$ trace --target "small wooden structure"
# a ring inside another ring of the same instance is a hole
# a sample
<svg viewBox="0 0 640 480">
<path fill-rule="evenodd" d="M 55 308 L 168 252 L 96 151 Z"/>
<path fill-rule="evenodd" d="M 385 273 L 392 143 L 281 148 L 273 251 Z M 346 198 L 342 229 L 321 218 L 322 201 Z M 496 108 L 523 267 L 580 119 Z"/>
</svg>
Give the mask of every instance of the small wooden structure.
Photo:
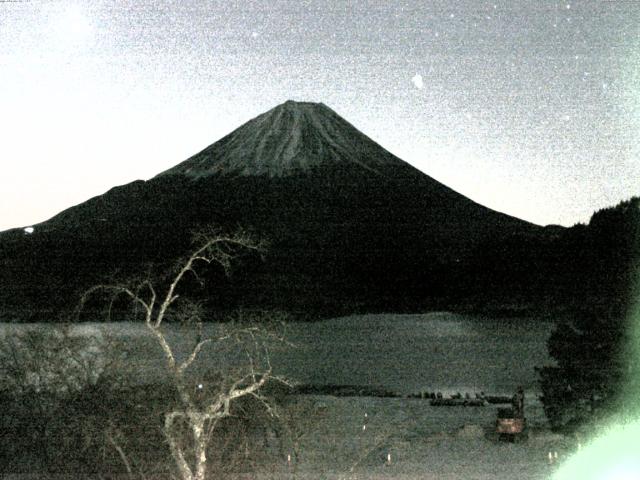
<svg viewBox="0 0 640 480">
<path fill-rule="evenodd" d="M 525 436 L 526 426 L 526 420 L 523 416 L 519 416 L 510 408 L 503 409 L 498 409 L 498 415 L 496 423 L 496 432 L 498 433 L 501 440 L 506 440 L 513 442 L 519 440 Z"/>
</svg>

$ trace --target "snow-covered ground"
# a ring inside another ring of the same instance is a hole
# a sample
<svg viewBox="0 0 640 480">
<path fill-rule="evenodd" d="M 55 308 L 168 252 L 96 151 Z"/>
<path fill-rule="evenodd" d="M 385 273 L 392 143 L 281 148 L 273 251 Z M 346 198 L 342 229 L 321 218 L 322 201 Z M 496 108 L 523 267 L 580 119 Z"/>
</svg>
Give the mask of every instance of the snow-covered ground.
<svg viewBox="0 0 640 480">
<path fill-rule="evenodd" d="M 533 367 L 551 362 L 545 344 L 553 326 L 550 322 L 532 318 L 492 319 L 442 312 L 433 312 L 420 315 L 363 315 L 333 319 L 311 324 L 294 324 L 290 330 L 290 340 L 300 348 L 286 350 L 276 358 L 292 377 L 305 383 L 320 384 L 332 383 L 337 384 L 376 385 L 401 393 L 411 393 L 423 390 L 449 392 L 476 392 L 513 393 L 518 385 L 523 385 L 526 391 L 537 390 L 537 379 Z"/>
<path fill-rule="evenodd" d="M 431 407 L 428 401 L 417 399 L 310 396 L 305 399 L 322 407 L 322 412 L 317 418 L 309 420 L 305 435 L 300 439 L 299 456 L 291 455 L 292 463 L 287 463 L 287 452 L 282 452 L 282 462 L 259 478 L 340 479 L 426 479 L 503 480 L 548 479 L 559 465 L 576 447 L 575 441 L 549 432 L 544 428 L 544 418 L 539 404 L 529 407 L 527 414 L 530 426 L 528 438 L 520 443 L 500 442 L 494 433 L 496 407 Z M 558 460 L 551 465 L 548 458 L 549 452 L 557 452 Z"/>
</svg>

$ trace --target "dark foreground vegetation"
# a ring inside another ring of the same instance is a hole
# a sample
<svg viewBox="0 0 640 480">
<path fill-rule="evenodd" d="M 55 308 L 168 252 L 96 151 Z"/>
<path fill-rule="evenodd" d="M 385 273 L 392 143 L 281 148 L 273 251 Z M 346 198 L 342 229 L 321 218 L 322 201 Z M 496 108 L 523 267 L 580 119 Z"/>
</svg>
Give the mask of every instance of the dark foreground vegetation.
<svg viewBox="0 0 640 480">
<path fill-rule="evenodd" d="M 3 433 L 0 449 L 0 473 L 96 475 L 100 478 L 169 478 L 176 473 L 171 453 L 163 432 L 164 414 L 179 405 L 178 393 L 168 384 L 117 388 L 107 382 L 100 382 L 68 395 L 52 395 L 32 392 L 14 396 L 4 391 L 0 398 L 0 429 Z M 218 478 L 231 478 L 239 473 L 250 473 L 259 469 L 267 472 L 270 464 L 281 463 L 285 453 L 294 451 L 295 433 L 290 424 L 294 407 L 295 398 L 273 390 L 272 395 L 277 398 L 278 411 L 288 411 L 288 415 L 274 416 L 266 411 L 262 403 L 253 398 L 244 398 L 234 404 L 231 416 L 220 421 L 208 446 L 207 455 L 211 472 Z"/>
<path fill-rule="evenodd" d="M 0 347 L 0 392 L 5 403 L 7 440 L 16 440 L 19 449 L 5 452 L 15 460 L 21 452 L 29 457 L 20 459 L 32 472 L 37 459 L 45 472 L 103 473 L 113 471 L 117 463 L 107 452 L 113 452 L 128 476 L 161 477 L 168 472 L 182 480 L 205 480 L 213 472 L 219 476 L 227 469 L 247 469 L 246 461 L 256 462 L 255 438 L 268 442 L 268 432 L 292 431 L 285 427 L 271 427 L 264 414 L 273 419 L 289 419 L 291 415 L 281 415 L 274 388 L 288 385 L 287 381 L 273 374 L 270 358 L 271 347 L 284 341 L 276 326 L 283 324 L 272 317 L 256 319 L 240 315 L 211 336 L 204 337 L 202 310 L 195 301 L 182 297 L 184 277 L 196 277 L 207 265 L 215 264 L 227 271 L 240 250 L 258 251 L 263 244 L 241 231 L 229 235 L 210 229 L 196 234 L 190 254 L 160 278 L 148 276 L 94 285 L 82 295 L 77 314 L 96 296 L 110 306 L 123 297 L 129 302 L 131 318 L 139 318 L 162 352 L 158 366 L 165 374 L 166 383 L 140 388 L 140 372 L 130 371 L 126 341 L 98 332 L 87 335 L 74 335 L 69 327 L 45 330 L 34 328 L 7 335 Z M 191 345 L 181 353 L 167 335 L 164 321 L 180 321 L 186 328 L 183 334 Z M 193 366 L 199 362 L 203 349 L 214 349 L 222 360 L 196 372 Z M 260 452 L 270 452 L 269 444 L 265 443 Z"/>
</svg>

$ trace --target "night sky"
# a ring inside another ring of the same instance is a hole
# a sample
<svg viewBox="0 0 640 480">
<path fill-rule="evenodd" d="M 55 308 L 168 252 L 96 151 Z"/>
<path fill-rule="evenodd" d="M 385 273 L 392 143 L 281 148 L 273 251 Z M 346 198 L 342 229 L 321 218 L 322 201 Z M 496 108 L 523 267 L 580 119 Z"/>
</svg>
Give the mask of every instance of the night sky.
<svg viewBox="0 0 640 480">
<path fill-rule="evenodd" d="M 288 99 L 323 102 L 390 151 L 476 202 L 539 224 L 586 222 L 593 211 L 640 193 L 640 2 L 598 0 L 581 2 L 448 0 L 411 2 L 355 1 L 85 1 L 0 1 L 0 229 L 31 225 L 119 184 L 149 178 L 189 157 L 246 121 Z"/>
</svg>

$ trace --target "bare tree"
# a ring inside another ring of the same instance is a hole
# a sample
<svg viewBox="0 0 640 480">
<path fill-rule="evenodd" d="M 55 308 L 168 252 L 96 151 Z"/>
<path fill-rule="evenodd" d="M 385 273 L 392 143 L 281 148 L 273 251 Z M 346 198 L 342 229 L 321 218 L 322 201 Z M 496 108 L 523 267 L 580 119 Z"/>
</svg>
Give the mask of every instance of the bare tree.
<svg viewBox="0 0 640 480">
<path fill-rule="evenodd" d="M 220 420 L 231 415 L 231 406 L 238 398 L 250 396 L 260 401 L 270 413 L 275 412 L 260 390 L 271 380 L 286 382 L 273 374 L 269 353 L 271 342 L 282 338 L 280 334 L 267 332 L 262 325 L 235 322 L 225 328 L 220 328 L 215 335 L 206 336 L 202 324 L 203 309 L 196 303 L 180 300 L 180 286 L 189 274 L 201 281 L 196 267 L 217 264 L 227 272 L 235 256 L 242 250 L 261 251 L 265 246 L 244 232 L 228 235 L 212 230 L 196 235 L 194 241 L 196 246 L 190 256 L 180 262 L 164 287 L 160 287 L 149 278 L 132 282 L 128 285 L 98 285 L 85 292 L 81 305 L 95 292 L 101 291 L 110 293 L 112 305 L 119 296 L 128 297 L 142 312 L 146 327 L 162 350 L 166 371 L 177 393 L 178 401 L 175 407 L 165 413 L 163 430 L 181 480 L 205 480 L 208 464 L 207 451 L 213 431 Z M 234 365 L 227 366 L 217 377 L 213 388 L 207 388 L 201 383 L 194 382 L 193 367 L 205 349 L 225 349 L 235 349 Z M 172 316 L 187 324 L 195 333 L 195 341 L 186 353 L 171 345 L 163 325 Z"/>
<path fill-rule="evenodd" d="M 59 326 L 27 328 L 8 334 L 0 345 L 0 391 L 6 391 L 21 396 L 34 394 L 59 397 L 71 394 L 104 380 L 104 376 L 111 376 L 113 381 L 120 381 L 120 374 L 124 364 L 122 356 L 126 354 L 109 334 L 101 331 L 96 331 L 87 335 L 74 334 L 70 324 Z"/>
<path fill-rule="evenodd" d="M 64 407 L 68 402 L 93 391 L 104 391 L 120 388 L 127 369 L 126 360 L 127 352 L 124 346 L 106 332 L 99 330 L 84 332 L 75 331 L 70 325 L 57 326 L 37 326 L 6 333 L 0 344 L 0 394 L 7 403 L 3 407 L 7 416 L 29 420 L 21 424 L 20 435 L 12 437 L 7 433 L 7 444 L 18 442 L 22 444 L 22 451 L 37 452 L 37 456 L 47 470 L 58 468 L 60 462 L 71 461 L 64 453 L 63 444 L 72 437 L 82 435 L 85 450 L 104 443 L 103 433 L 100 428 L 94 428 L 86 418 L 74 418 L 71 423 L 65 414 Z M 80 454 L 82 449 L 75 449 L 73 454 Z"/>
</svg>

